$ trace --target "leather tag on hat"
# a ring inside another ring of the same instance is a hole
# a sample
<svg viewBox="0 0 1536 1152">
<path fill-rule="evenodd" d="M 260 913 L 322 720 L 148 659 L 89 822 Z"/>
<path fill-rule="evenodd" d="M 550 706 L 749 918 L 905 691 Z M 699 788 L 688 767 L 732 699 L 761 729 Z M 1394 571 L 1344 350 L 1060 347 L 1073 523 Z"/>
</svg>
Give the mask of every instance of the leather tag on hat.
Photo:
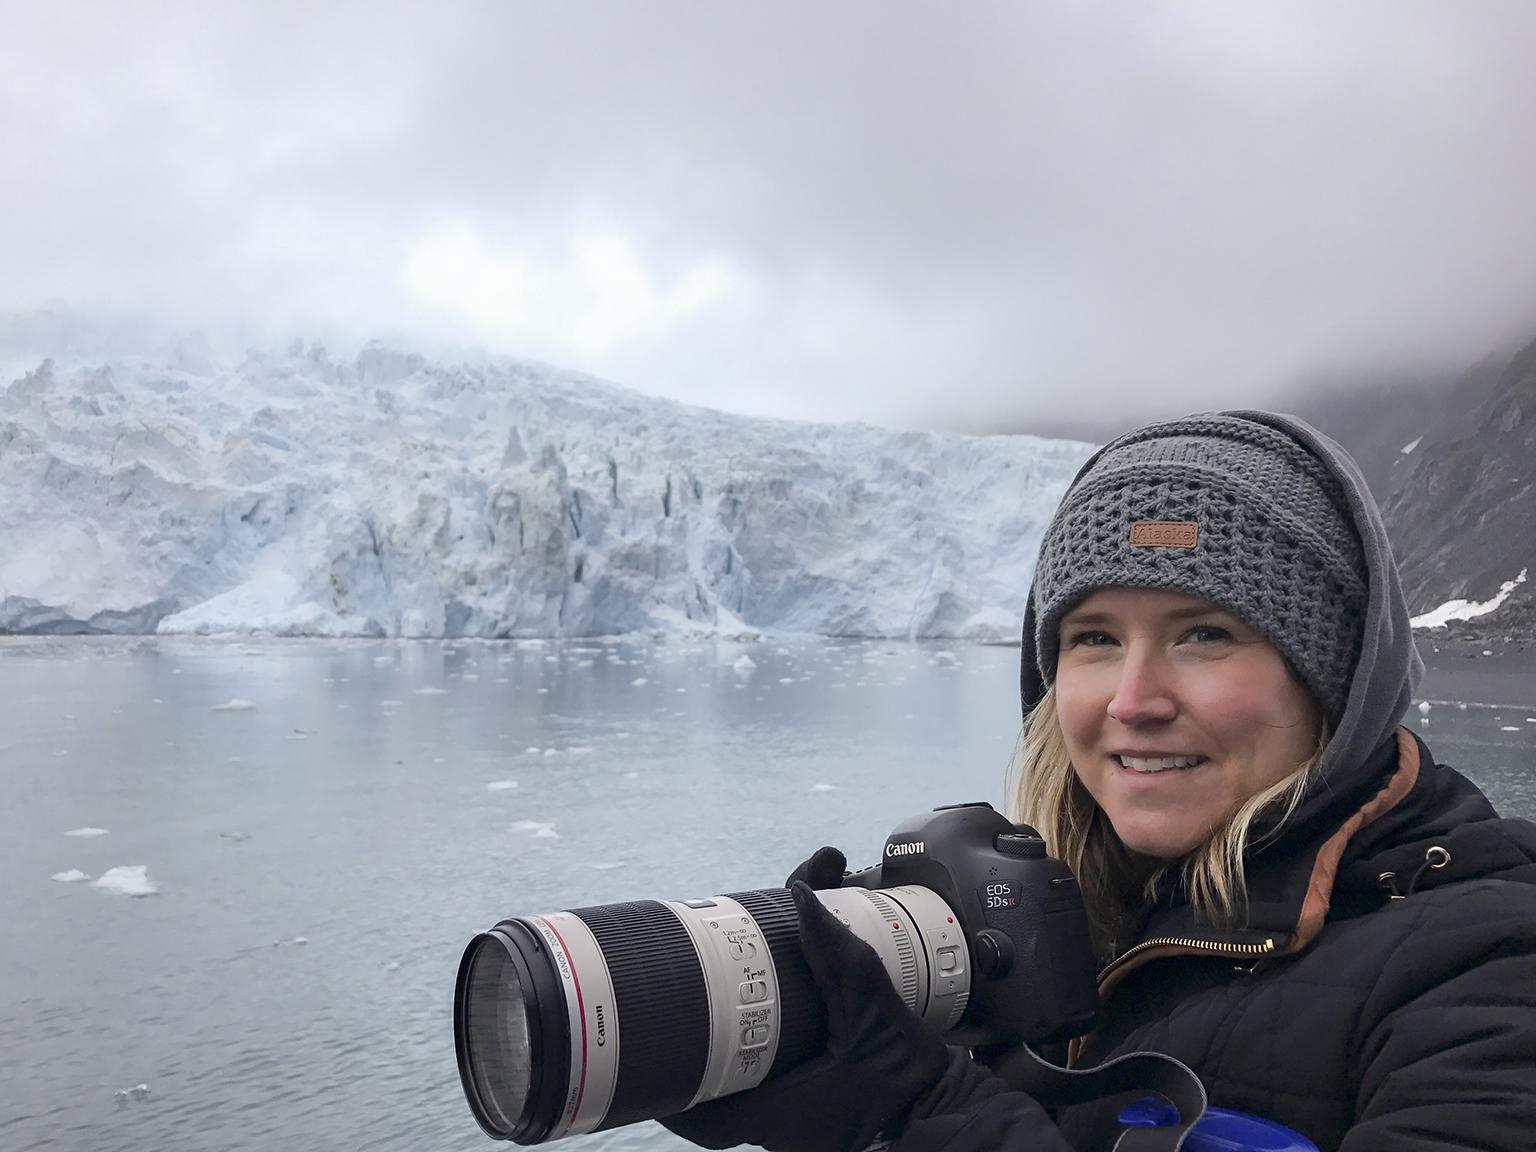
<svg viewBox="0 0 1536 1152">
<path fill-rule="evenodd" d="M 1152 521 L 1137 521 L 1132 524 L 1130 530 L 1130 543 L 1132 547 L 1176 548 L 1193 548 L 1198 545 L 1199 525 L 1194 522 Z"/>
</svg>

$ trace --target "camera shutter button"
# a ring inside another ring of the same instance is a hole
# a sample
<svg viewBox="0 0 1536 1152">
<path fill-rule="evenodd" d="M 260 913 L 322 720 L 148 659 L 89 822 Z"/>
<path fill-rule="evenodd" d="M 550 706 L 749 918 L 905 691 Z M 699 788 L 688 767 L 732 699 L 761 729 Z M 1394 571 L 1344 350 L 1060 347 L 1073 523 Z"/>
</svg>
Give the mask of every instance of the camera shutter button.
<svg viewBox="0 0 1536 1152">
<path fill-rule="evenodd" d="M 1023 858 L 1043 858 L 1046 854 L 1046 847 L 1043 839 L 1037 836 L 1028 836 L 1011 833 L 1004 833 L 996 836 L 994 840 L 994 849 L 1004 855 Z"/>
<path fill-rule="evenodd" d="M 1014 958 L 1014 949 L 1010 938 L 1002 932 L 992 929 L 985 929 L 977 933 L 973 941 L 974 964 L 978 972 L 989 978 L 1002 978 L 1011 970 Z"/>
</svg>

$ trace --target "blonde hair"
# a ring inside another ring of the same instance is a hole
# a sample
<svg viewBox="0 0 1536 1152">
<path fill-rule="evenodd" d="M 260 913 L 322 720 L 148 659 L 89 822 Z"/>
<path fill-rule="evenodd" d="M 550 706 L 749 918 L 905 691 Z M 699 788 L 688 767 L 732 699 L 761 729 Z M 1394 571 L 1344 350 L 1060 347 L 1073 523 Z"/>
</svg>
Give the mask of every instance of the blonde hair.
<svg viewBox="0 0 1536 1152">
<path fill-rule="evenodd" d="M 1104 951 L 1116 950 L 1123 923 L 1134 904 L 1152 896 L 1164 876 L 1177 867 L 1196 914 L 1214 926 L 1238 926 L 1246 917 L 1245 857 L 1259 816 L 1275 814 L 1274 827 L 1280 826 L 1296 807 L 1328 741 L 1327 725 L 1320 722 L 1316 750 L 1291 773 L 1246 800 L 1225 824 L 1178 862 L 1158 862 L 1139 857 L 1127 850 L 1075 771 L 1057 718 L 1054 684 L 1030 713 L 1019 744 L 1010 816 L 1039 830 L 1051 854 L 1069 865 L 1082 885 L 1095 943 Z"/>
</svg>

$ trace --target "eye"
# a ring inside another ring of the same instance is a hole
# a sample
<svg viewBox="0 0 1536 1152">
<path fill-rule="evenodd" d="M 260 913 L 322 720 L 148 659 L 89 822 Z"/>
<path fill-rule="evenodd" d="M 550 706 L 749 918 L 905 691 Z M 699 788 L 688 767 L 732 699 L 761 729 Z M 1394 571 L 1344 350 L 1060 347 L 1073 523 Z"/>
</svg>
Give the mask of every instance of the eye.
<svg viewBox="0 0 1536 1152">
<path fill-rule="evenodd" d="M 1086 629 L 1068 631 L 1066 647 L 1099 647 L 1111 645 L 1116 642 L 1111 635 L 1101 630 Z"/>
<path fill-rule="evenodd" d="M 1233 635 L 1226 629 L 1217 625 L 1202 624 L 1192 627 L 1186 634 L 1186 638 L 1198 643 L 1212 643 L 1231 640 Z"/>
</svg>

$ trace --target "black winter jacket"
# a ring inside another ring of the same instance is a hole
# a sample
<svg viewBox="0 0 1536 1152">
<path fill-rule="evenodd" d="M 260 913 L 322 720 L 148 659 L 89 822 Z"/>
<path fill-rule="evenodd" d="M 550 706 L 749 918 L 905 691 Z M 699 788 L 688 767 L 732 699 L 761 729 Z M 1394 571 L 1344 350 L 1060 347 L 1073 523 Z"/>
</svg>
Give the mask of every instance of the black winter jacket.
<svg viewBox="0 0 1536 1152">
<path fill-rule="evenodd" d="M 1325 1150 L 1364 1152 L 1475 1149 L 1509 1152 L 1536 1149 L 1536 824 L 1499 817 L 1471 781 L 1434 761 L 1418 738 L 1401 728 L 1392 742 L 1297 810 L 1283 836 L 1249 863 L 1250 928 L 1219 933 L 1197 926 L 1189 907 L 1174 896 L 1146 914 L 1134 945 L 1105 969 L 1100 979 L 1101 1013 L 1095 1032 L 1076 1046 L 1074 1064 L 1085 1068 L 1127 1051 L 1152 1050 L 1176 1056 L 1202 1077 L 1212 1104 L 1264 1116 L 1295 1128 Z M 1087 1127 L 1081 1106 L 1055 1114 L 1022 1092 L 1007 1092 L 967 1116 L 943 1115 L 942 1106 L 912 1118 L 895 1152 L 1076 1149 Z"/>
</svg>

